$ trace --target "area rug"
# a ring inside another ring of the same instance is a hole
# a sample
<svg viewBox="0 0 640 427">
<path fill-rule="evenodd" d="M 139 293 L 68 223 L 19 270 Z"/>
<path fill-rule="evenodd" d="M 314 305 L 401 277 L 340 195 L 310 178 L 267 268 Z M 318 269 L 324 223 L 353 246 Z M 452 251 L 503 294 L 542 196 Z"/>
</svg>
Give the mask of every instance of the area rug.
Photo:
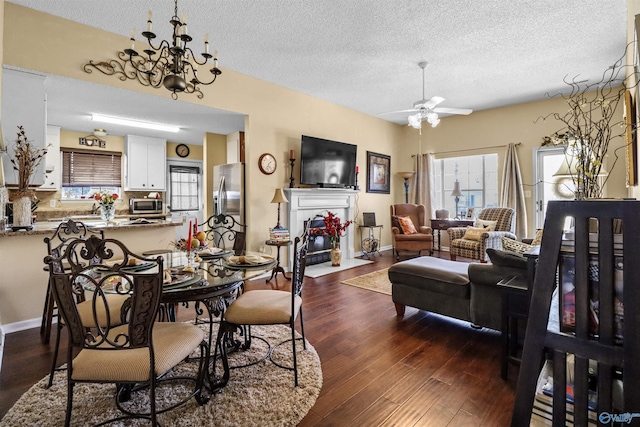
<svg viewBox="0 0 640 427">
<path fill-rule="evenodd" d="M 322 386 L 322 373 L 319 356 L 313 347 L 307 342 L 307 349 L 302 351 L 302 343 L 298 342 L 299 387 L 295 387 L 293 372 L 277 367 L 267 359 L 253 366 L 232 370 L 228 385 L 219 393 L 212 395 L 208 404 L 200 406 L 192 399 L 184 405 L 172 411 L 159 415 L 159 422 L 164 426 L 294 426 L 301 421 L 316 401 Z M 48 376 L 38 382 L 21 397 L 0 422 L 0 426 L 64 426 L 66 398 L 66 370 L 56 374 L 53 386 L 45 390 Z M 74 391 L 74 407 L 72 413 L 72 426 L 92 425 L 121 413 L 115 408 L 113 393 L 116 388 L 111 384 L 99 385 L 77 384 Z M 291 337 L 290 329 L 285 326 L 253 326 L 251 335 L 264 337 L 273 344 L 281 342 Z M 260 340 L 253 340 L 251 350 L 235 352 L 229 355 L 230 366 L 241 365 L 264 354 L 268 347 Z M 157 401 L 161 402 L 193 388 L 192 382 L 158 389 Z M 274 349 L 274 360 L 293 367 L 291 344 L 286 343 Z M 176 375 L 194 373 L 197 369 L 197 363 L 183 363 L 174 369 Z M 114 425 L 141 426 L 150 424 L 145 420 L 128 420 L 124 423 Z M 149 393 L 142 393 L 137 396 L 136 403 L 142 404 L 142 397 Z M 208 330 L 208 325 L 201 325 Z"/>
<path fill-rule="evenodd" d="M 345 284 L 377 292 L 389 295 L 392 295 L 391 286 L 388 276 L 388 268 L 380 270 L 340 282 Z"/>
</svg>

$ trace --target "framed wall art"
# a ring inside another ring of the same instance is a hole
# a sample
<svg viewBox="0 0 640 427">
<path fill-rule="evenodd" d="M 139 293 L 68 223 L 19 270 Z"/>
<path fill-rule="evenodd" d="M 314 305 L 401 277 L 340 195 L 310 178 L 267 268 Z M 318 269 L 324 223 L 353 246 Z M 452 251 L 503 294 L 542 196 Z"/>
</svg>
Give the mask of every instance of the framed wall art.
<svg viewBox="0 0 640 427">
<path fill-rule="evenodd" d="M 373 152 L 367 151 L 367 187 L 366 191 L 369 193 L 381 193 L 390 194 L 390 156 Z"/>
</svg>

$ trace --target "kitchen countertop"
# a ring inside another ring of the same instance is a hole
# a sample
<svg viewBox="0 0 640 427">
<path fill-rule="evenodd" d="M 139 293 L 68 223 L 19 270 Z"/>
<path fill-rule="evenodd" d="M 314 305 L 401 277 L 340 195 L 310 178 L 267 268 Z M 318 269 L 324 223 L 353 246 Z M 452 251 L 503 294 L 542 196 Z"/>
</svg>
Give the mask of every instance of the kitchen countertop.
<svg viewBox="0 0 640 427">
<path fill-rule="evenodd" d="M 158 215 L 122 215 L 116 216 L 113 222 L 108 224 L 98 218 L 94 220 L 95 216 L 88 216 L 89 219 L 73 218 L 72 219 L 83 222 L 89 227 L 100 230 L 122 230 L 167 227 L 182 225 L 182 222 L 168 220 L 164 220 L 165 214 Z M 11 230 L 0 231 L 0 238 L 7 237 L 17 237 L 31 235 L 52 235 L 54 231 L 62 221 L 54 221 L 50 220 L 35 223 L 32 230 L 11 231 Z M 132 220 L 146 218 L 151 222 L 147 224 L 132 223 Z"/>
</svg>

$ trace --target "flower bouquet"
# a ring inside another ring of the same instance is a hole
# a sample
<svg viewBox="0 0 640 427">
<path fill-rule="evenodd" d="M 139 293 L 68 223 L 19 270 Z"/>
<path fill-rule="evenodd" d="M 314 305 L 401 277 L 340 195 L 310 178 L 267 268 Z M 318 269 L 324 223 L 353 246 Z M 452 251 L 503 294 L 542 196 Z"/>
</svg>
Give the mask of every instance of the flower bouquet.
<svg viewBox="0 0 640 427">
<path fill-rule="evenodd" d="M 118 194 L 111 194 L 104 192 L 100 191 L 93 195 L 93 199 L 98 202 L 100 209 L 101 218 L 107 222 L 112 221 L 115 215 L 115 201 L 119 198 Z"/>
<path fill-rule="evenodd" d="M 312 228 L 309 232 L 311 236 L 328 236 L 332 245 L 331 254 L 331 260 L 332 266 L 340 266 L 341 257 L 340 244 L 340 239 L 350 224 L 354 221 L 348 220 L 343 223 L 337 215 L 330 211 L 329 210 L 325 216 L 320 215 L 316 217 L 322 217 L 325 228 Z"/>
</svg>

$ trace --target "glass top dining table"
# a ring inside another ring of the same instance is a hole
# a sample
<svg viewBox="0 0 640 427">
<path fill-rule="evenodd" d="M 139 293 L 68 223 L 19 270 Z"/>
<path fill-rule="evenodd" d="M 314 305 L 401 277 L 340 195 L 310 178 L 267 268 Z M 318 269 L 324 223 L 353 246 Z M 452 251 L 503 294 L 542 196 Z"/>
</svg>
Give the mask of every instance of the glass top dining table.
<svg viewBox="0 0 640 427">
<path fill-rule="evenodd" d="M 244 256 L 252 262 L 240 262 L 238 257 L 234 257 L 231 251 L 217 255 L 192 259 L 190 263 L 185 252 L 173 252 L 163 255 L 165 269 L 171 272 L 172 278 L 171 282 L 165 282 L 163 289 L 162 303 L 176 303 L 192 301 L 202 301 L 217 297 L 225 296 L 233 292 L 247 280 L 257 277 L 274 268 L 276 264 L 276 259 L 259 254 L 248 253 Z M 185 272 L 184 267 L 188 264 L 193 267 L 193 272 Z"/>
<path fill-rule="evenodd" d="M 209 323 L 208 344 L 212 349 L 214 319 L 221 316 L 226 308 L 236 299 L 245 281 L 257 277 L 274 268 L 277 263 L 277 259 L 256 253 L 248 253 L 241 257 L 235 257 L 231 251 L 209 256 L 189 258 L 185 252 L 156 251 L 155 257 L 146 252 L 147 258 L 142 264 L 124 268 L 135 274 L 158 273 L 156 260 L 161 255 L 165 272 L 159 320 L 176 321 L 176 307 L 194 302 L 196 315 L 196 323 Z M 229 377 L 229 368 L 226 359 L 226 352 L 212 350 L 214 355 L 206 375 L 206 383 L 211 392 L 217 392 L 226 385 Z M 216 354 L 222 359 L 223 375 L 216 375 Z M 209 319 L 200 318 L 205 314 Z M 191 265 L 192 269 L 184 268 Z"/>
</svg>

